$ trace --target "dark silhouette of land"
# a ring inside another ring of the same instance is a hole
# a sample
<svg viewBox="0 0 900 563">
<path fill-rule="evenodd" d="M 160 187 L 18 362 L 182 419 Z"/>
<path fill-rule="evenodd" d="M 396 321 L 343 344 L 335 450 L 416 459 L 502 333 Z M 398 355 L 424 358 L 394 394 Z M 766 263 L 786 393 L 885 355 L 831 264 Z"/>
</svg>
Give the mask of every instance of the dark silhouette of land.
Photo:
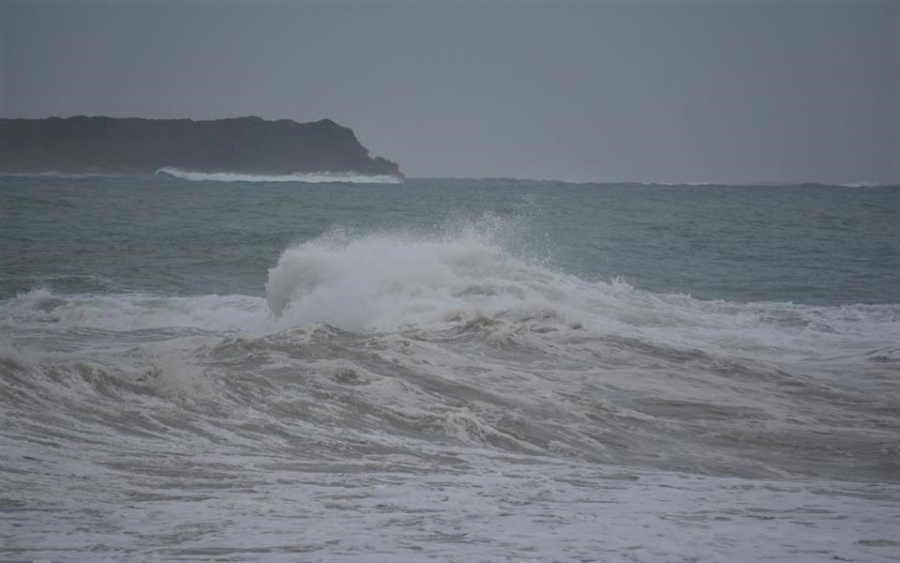
<svg viewBox="0 0 900 563">
<path fill-rule="evenodd" d="M 184 119 L 155 120 L 151 119 L 76 116 L 68 118 L 26 119 L 0 119 L 0 173 L 51 173 L 152 175 L 158 170 L 168 167 L 200 172 L 228 172 L 258 174 L 286 174 L 298 172 L 324 172 L 403 176 L 397 164 L 379 157 L 370 157 L 367 149 L 360 144 L 352 130 L 327 119 L 308 123 L 299 123 L 289 120 L 267 121 L 254 117 L 199 121 Z"/>
</svg>

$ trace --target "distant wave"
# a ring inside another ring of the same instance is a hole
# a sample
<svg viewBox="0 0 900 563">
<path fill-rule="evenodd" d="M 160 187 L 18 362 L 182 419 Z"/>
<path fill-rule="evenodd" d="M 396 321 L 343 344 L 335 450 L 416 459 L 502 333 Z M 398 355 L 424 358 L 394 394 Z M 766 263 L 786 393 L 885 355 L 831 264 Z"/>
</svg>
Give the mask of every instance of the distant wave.
<svg viewBox="0 0 900 563">
<path fill-rule="evenodd" d="M 135 176 L 133 174 L 105 172 L 70 172 L 45 171 L 41 172 L 0 172 L 0 177 L 17 178 L 60 178 L 64 179 L 69 178 L 75 179 L 84 178 L 122 178 Z"/>
<path fill-rule="evenodd" d="M 280 175 L 270 175 L 220 172 L 210 173 L 189 171 L 167 167 L 156 171 L 157 176 L 169 177 L 192 181 L 248 182 L 292 182 L 315 183 L 403 183 L 403 178 L 389 175 L 366 175 L 355 173 L 333 173 L 329 172 L 309 173 L 296 173 Z"/>
<path fill-rule="evenodd" d="M 837 185 L 841 187 L 860 188 L 885 187 L 892 187 L 898 184 L 885 183 L 859 182 L 853 183 L 839 184 Z"/>
</svg>

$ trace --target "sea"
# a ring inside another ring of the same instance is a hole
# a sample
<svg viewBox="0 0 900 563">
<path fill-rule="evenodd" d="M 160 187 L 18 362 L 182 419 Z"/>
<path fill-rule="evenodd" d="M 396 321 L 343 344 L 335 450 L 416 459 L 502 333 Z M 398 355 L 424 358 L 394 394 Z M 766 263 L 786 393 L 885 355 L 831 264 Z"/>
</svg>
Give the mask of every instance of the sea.
<svg viewBox="0 0 900 563">
<path fill-rule="evenodd" d="M 451 562 L 883 562 L 900 560 L 900 186 L 603 184 L 521 180 L 209 175 L 168 172 L 152 177 L 0 176 L 0 561 Z"/>
</svg>

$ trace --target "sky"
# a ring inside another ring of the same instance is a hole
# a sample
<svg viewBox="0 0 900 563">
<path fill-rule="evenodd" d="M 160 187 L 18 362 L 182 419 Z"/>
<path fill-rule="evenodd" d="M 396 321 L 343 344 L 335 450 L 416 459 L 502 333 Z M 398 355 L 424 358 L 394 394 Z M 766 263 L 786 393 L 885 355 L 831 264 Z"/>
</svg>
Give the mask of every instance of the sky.
<svg viewBox="0 0 900 563">
<path fill-rule="evenodd" d="M 900 183 L 900 0 L 521 0 L 317 0 L 184 0 L 0 0 L 0 118 L 94 115 L 206 119 L 252 115 L 308 121 L 329 118 L 352 129 L 372 154 L 395 160 L 409 177 L 502 177 L 591 181 L 777 183 L 783 182 Z"/>
</svg>

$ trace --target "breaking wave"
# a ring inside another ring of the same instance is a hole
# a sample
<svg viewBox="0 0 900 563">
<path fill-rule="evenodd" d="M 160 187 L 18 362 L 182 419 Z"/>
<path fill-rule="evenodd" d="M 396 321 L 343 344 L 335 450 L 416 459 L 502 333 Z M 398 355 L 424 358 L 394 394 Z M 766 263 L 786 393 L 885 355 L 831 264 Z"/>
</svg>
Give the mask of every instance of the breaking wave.
<svg viewBox="0 0 900 563">
<path fill-rule="evenodd" d="M 272 175 L 220 172 L 196 172 L 167 167 L 157 171 L 155 175 L 193 181 L 244 182 L 289 182 L 312 183 L 368 183 L 391 184 L 403 183 L 403 178 L 390 175 L 368 175 L 353 173 L 336 173 L 328 172 L 306 173 L 297 173 L 278 175 Z"/>
<path fill-rule="evenodd" d="M 400 448 L 416 451 L 422 443 L 464 445 L 510 452 L 707 473 L 770 477 L 796 473 L 883 480 L 894 471 L 892 386 L 900 356 L 900 305 L 811 306 L 777 302 L 735 303 L 644 291 L 621 280 L 586 280 L 555 268 L 516 247 L 515 225 L 488 216 L 478 223 L 427 235 L 380 232 L 353 235 L 337 230 L 285 249 L 268 274 L 266 295 L 157 295 L 146 293 L 64 293 L 40 287 L 0 303 L 0 354 L 0 391 L 11 397 L 47 396 L 51 402 L 83 391 L 72 416 L 93 417 L 102 403 L 116 426 L 123 399 L 157 413 L 163 400 L 173 420 L 171 432 L 181 432 L 185 412 L 228 435 L 220 440 L 243 444 L 305 434 L 317 437 L 307 446 L 329 452 L 342 443 L 355 455 Z M 227 413 L 252 412 L 268 421 L 265 426 Z M 805 456 L 794 455 L 797 443 L 805 447 Z"/>
<path fill-rule="evenodd" d="M 416 329 L 439 330 L 456 323 L 488 327 L 490 331 L 513 330 L 538 324 L 568 334 L 576 332 L 647 339 L 656 344 L 768 357 L 787 355 L 797 358 L 815 356 L 830 348 L 868 350 L 877 334 L 884 343 L 900 338 L 900 305 L 852 305 L 837 307 L 819 307 L 779 302 L 739 303 L 699 300 L 683 294 L 661 294 L 638 289 L 620 279 L 588 281 L 508 251 L 491 230 L 475 228 L 453 235 L 431 238 L 379 233 L 353 237 L 336 232 L 287 248 L 269 274 L 266 302 L 275 322 L 283 328 L 322 322 L 341 329 L 360 332 Z"/>
<path fill-rule="evenodd" d="M 882 561 L 898 546 L 892 535 L 900 494 L 900 371 L 900 305 L 892 288 L 895 193 L 861 194 L 872 213 L 824 213 L 850 202 L 850 196 L 813 211 L 808 202 L 829 199 L 803 190 L 772 190 L 721 215 L 744 191 L 722 192 L 614 189 L 429 180 L 381 190 L 344 187 L 271 189 L 157 179 L 67 181 L 7 181 L 11 223 L 0 246 L 0 321 L 0 522 L 0 559 L 34 560 L 398 560 L 521 561 L 678 560 Z M 724 300 L 700 300 L 684 293 L 715 271 L 721 252 L 730 252 L 726 267 Z M 832 288 L 858 283 L 831 300 L 802 299 L 820 280 Z M 711 249 L 697 246 L 723 234 L 731 242 Z M 810 255 L 816 268 L 785 266 Z M 693 213 L 670 223 L 678 204 Z M 791 287 L 796 271 L 816 278 Z M 630 254 L 645 271 L 613 258 Z M 680 277 L 679 283 L 652 284 L 665 276 Z M 841 255 L 854 275 L 842 274 Z M 666 252 L 679 262 L 660 264 Z"/>
</svg>

